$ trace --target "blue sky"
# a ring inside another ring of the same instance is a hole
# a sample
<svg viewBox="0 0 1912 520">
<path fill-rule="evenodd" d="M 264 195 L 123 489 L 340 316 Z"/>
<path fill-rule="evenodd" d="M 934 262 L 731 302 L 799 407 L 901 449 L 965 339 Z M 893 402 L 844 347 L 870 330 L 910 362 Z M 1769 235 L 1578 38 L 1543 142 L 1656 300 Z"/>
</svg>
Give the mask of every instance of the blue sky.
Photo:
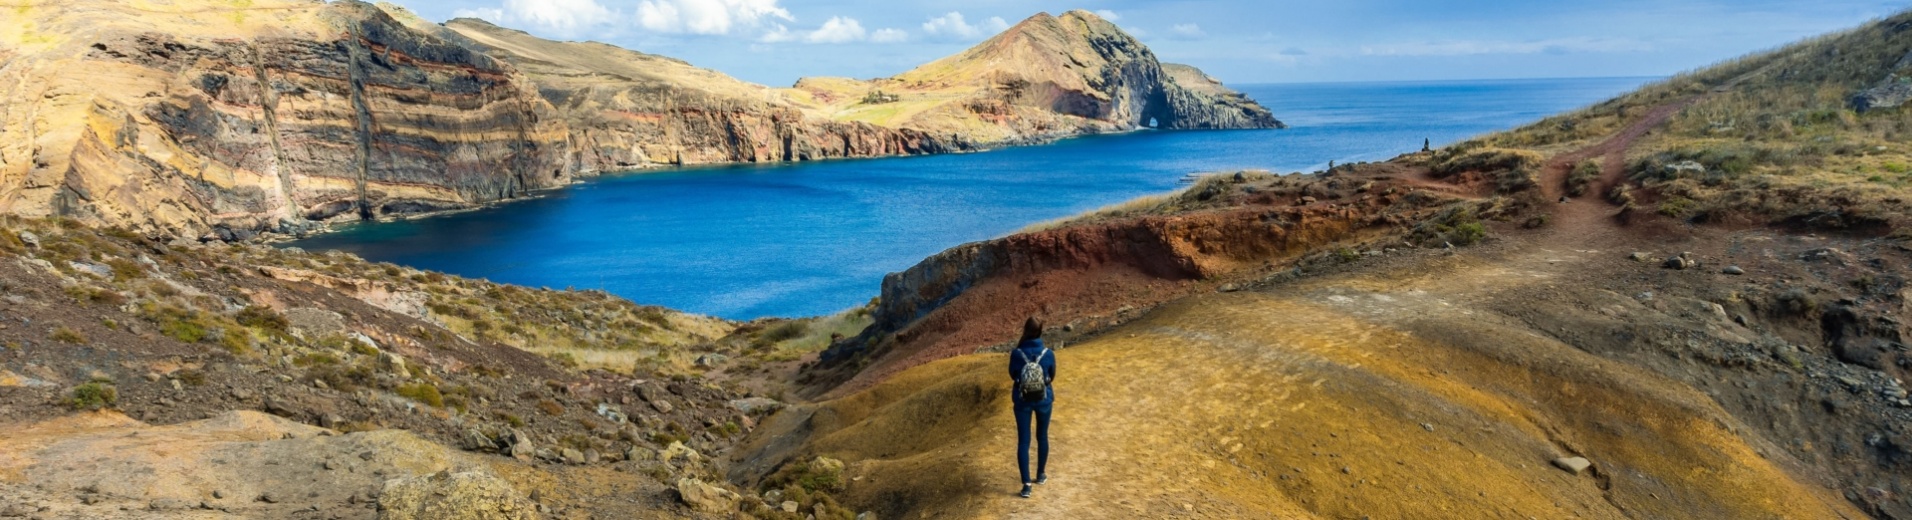
<svg viewBox="0 0 1912 520">
<path fill-rule="evenodd" d="M 548 38 L 602 41 L 641 51 L 675 57 L 750 81 L 782 86 L 804 76 L 881 77 L 959 51 L 1034 13 L 1085 9 L 1100 12 L 1151 47 L 1164 60 L 1195 65 L 1229 83 L 1415 80 L 1553 77 L 1661 76 L 1857 24 L 1907 8 L 1907 3 L 1860 0 L 1569 0 L 1510 2 L 1419 0 L 1074 0 L 391 0 L 433 21 L 471 15 Z"/>
</svg>

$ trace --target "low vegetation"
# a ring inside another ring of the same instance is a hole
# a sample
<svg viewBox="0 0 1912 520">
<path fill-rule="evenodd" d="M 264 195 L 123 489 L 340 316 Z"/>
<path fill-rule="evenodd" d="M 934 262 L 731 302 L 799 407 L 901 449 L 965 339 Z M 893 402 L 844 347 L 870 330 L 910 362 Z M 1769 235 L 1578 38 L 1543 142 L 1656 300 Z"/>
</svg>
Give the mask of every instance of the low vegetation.
<svg viewBox="0 0 1912 520">
<path fill-rule="evenodd" d="M 118 399 L 118 390 L 108 381 L 92 381 L 77 386 L 72 389 L 70 403 L 73 409 L 90 410 L 98 410 L 112 407 Z"/>
<path fill-rule="evenodd" d="M 1912 13 L 1903 13 L 1848 31 L 1817 37 L 1680 75 L 1606 102 L 1482 139 L 1486 146 L 1554 152 L 1588 144 L 1657 107 L 1685 99 L 1693 99 L 1637 145 L 1626 161 L 1629 180 L 1647 193 L 1652 212 L 1696 222 L 1782 222 L 1810 220 L 1819 225 L 1877 230 L 1907 228 L 1908 200 L 1912 200 L 1912 149 L 1903 145 L 1912 134 L 1912 112 L 1903 107 L 1874 107 L 1859 101 L 1859 95 L 1874 87 L 1912 77 L 1912 41 L 1899 34 L 1912 20 Z M 1576 167 L 1568 189 L 1579 194 L 1580 165 Z"/>
</svg>

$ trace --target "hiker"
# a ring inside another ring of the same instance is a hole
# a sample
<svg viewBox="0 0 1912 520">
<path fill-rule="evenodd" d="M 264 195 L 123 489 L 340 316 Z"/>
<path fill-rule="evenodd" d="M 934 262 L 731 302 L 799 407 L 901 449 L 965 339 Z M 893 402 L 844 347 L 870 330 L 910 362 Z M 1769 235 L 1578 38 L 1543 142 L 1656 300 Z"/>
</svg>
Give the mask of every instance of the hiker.
<svg viewBox="0 0 1912 520">
<path fill-rule="evenodd" d="M 1009 372 L 1014 384 L 1012 398 L 1018 433 L 1017 459 L 1022 485 L 1020 496 L 1027 499 L 1032 493 L 1032 484 L 1044 484 L 1046 480 L 1046 463 L 1049 452 L 1048 431 L 1054 398 L 1052 384 L 1056 373 L 1055 354 L 1045 347 L 1041 338 L 1042 324 L 1036 317 L 1030 317 L 1025 323 L 1017 347 L 1010 352 Z M 1036 478 L 1031 480 L 1029 470 L 1029 453 L 1032 418 L 1038 451 Z"/>
</svg>

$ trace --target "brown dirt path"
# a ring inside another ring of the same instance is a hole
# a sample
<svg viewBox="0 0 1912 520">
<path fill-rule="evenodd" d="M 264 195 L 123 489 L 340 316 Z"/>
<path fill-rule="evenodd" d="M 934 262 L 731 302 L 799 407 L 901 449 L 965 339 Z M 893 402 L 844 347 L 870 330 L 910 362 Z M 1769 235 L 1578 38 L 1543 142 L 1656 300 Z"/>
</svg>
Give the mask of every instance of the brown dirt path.
<svg viewBox="0 0 1912 520">
<path fill-rule="evenodd" d="M 949 518 L 1861 518 L 1850 505 L 1761 455 L 1765 441 L 1741 437 L 1742 426 L 1699 391 L 1639 368 L 1600 358 L 1492 313 L 1484 304 L 1500 291 L 1557 281 L 1550 257 L 1597 258 L 1601 252 L 1552 252 L 1536 248 L 1512 251 L 1518 262 L 1455 257 L 1404 272 L 1333 277 L 1266 293 L 1212 294 L 1179 301 L 1100 338 L 1062 352 L 1050 482 L 1031 501 L 1014 497 L 1013 431 L 999 356 L 968 356 L 919 366 L 862 394 L 783 421 L 808 428 L 845 421 L 813 447 L 851 462 L 851 502 L 879 505 L 878 516 Z M 1572 454 L 1596 459 L 1596 471 L 1576 476 L 1551 467 L 1547 461 Z"/>
<path fill-rule="evenodd" d="M 1627 181 L 1626 156 L 1639 140 L 1663 125 L 1679 112 L 1716 94 L 1728 91 L 1739 84 L 1768 71 L 1774 65 L 1768 65 L 1733 78 L 1702 93 L 1694 94 L 1656 106 L 1620 130 L 1593 145 L 1554 156 L 1545 163 L 1539 185 L 1547 201 L 1559 200 L 1564 195 L 1567 180 L 1574 166 L 1584 160 L 1598 158 L 1601 166 L 1601 176 L 1590 185 L 1585 195 L 1571 199 L 1554 213 L 1555 223 L 1544 236 L 1551 239 L 1543 242 L 1551 245 L 1584 244 L 1591 238 L 1610 238 L 1620 225 L 1614 220 L 1613 205 L 1605 198 L 1609 190 Z"/>
<path fill-rule="evenodd" d="M 1554 211 L 1556 224 L 1453 257 L 1430 255 L 1386 260 L 1388 266 L 1324 276 L 1264 292 L 1198 295 L 1168 304 L 1145 317 L 1062 352 L 1050 482 L 1031 501 L 1015 498 L 1014 435 L 999 356 L 964 356 L 915 367 L 849 398 L 815 404 L 765 425 L 770 436 L 815 435 L 807 448 L 849 460 L 856 480 L 845 497 L 854 503 L 879 505 L 878 516 L 972 518 L 1861 518 L 1865 516 L 1819 483 L 1793 476 L 1796 463 L 1740 423 L 1707 394 L 1651 370 L 1589 353 L 1493 309 L 1527 287 L 1587 287 L 1586 280 L 1652 231 L 1621 227 L 1602 194 L 1625 179 L 1625 155 L 1647 134 L 1708 94 L 1697 94 L 1659 105 L 1596 144 L 1553 157 L 1543 166 L 1542 193 L 1557 200 L 1574 163 L 1597 157 L 1603 166 L 1591 199 L 1572 200 Z M 1633 319 L 1674 320 L 1616 293 L 1602 315 Z M 1594 460 L 1594 470 L 1577 476 L 1551 467 L 1550 459 L 1577 455 Z"/>
</svg>

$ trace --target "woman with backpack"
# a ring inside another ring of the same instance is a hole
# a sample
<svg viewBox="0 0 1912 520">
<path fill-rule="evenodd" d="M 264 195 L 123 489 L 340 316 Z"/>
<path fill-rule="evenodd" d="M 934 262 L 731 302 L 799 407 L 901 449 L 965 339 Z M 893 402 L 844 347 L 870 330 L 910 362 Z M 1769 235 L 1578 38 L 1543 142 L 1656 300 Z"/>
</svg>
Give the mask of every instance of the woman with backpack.
<svg viewBox="0 0 1912 520">
<path fill-rule="evenodd" d="M 1056 374 L 1055 354 L 1045 347 L 1041 339 L 1042 323 L 1032 316 L 1025 322 L 1018 346 L 1010 352 L 1009 372 L 1014 384 L 1012 399 L 1018 432 L 1017 461 L 1023 485 L 1020 492 L 1020 497 L 1029 498 L 1032 493 L 1032 484 L 1046 483 L 1046 463 L 1049 452 L 1048 430 L 1055 393 L 1051 386 Z M 1029 454 L 1032 420 L 1038 450 L 1037 477 L 1031 481 L 1029 470 Z"/>
</svg>

